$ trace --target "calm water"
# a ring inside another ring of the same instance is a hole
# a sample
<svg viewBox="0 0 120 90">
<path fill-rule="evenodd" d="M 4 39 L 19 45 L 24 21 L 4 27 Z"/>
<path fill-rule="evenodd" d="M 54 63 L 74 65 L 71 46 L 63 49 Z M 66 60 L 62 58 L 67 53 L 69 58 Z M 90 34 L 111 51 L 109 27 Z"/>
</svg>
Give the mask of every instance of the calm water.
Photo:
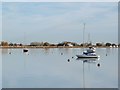
<svg viewBox="0 0 120 90">
<path fill-rule="evenodd" d="M 22 49 L 10 49 L 12 50 L 4 49 L 2 51 L 2 76 L 3 74 L 2 81 L 2 87 L 5 88 L 85 88 L 117 88 L 118 86 L 118 49 L 113 48 L 109 49 L 96 49 L 96 53 L 100 55 L 102 57 L 98 60 L 92 60 L 94 61 L 89 60 L 85 62 L 82 61 L 84 60 L 77 60 L 75 55 L 77 54 L 81 54 L 83 50 L 81 49 L 62 49 L 56 48 L 58 49 L 29 49 L 29 53 L 22 53 Z M 100 66 L 99 67 L 96 65 L 100 64 Z M 69 63 L 68 59 L 70 59 Z M 11 54 L 8 53 L 11 52 Z"/>
</svg>

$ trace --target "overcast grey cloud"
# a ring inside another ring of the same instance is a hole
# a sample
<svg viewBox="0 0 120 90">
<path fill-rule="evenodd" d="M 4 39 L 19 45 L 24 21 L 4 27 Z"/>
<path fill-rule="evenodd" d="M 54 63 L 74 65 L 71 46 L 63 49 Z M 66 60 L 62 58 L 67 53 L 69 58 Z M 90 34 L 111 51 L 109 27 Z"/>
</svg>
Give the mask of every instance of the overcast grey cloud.
<svg viewBox="0 0 120 90">
<path fill-rule="evenodd" d="M 54 43 L 65 41 L 82 42 L 83 24 L 84 23 L 86 23 L 85 36 L 85 40 L 87 41 L 88 36 L 89 32 L 91 37 L 90 37 L 92 42 L 99 42 L 97 41 L 104 42 L 117 42 L 117 27 L 118 21 L 117 3 L 113 2 L 99 3 L 95 2 L 83 3 L 84 2 L 78 3 L 42 3 L 44 2 L 30 3 L 26 2 L 20 3 L 15 3 L 11 2 L 13 3 L 3 3 L 3 8 L 2 6 L 3 14 L 3 40 L 5 40 L 11 42 L 20 42 L 24 43 L 25 42 L 29 43 L 33 41 L 46 41 Z M 26 40 L 24 40 L 24 35 L 26 38 Z"/>
</svg>

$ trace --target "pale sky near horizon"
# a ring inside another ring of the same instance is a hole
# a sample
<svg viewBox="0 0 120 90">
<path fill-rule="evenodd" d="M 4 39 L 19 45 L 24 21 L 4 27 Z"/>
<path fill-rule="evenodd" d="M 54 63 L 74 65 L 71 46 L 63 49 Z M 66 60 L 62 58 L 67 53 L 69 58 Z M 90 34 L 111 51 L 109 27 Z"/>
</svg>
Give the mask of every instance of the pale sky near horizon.
<svg viewBox="0 0 120 90">
<path fill-rule="evenodd" d="M 105 3 L 99 2 L 76 2 L 67 3 L 63 2 L 59 3 L 47 2 L 19 2 L 13 2 L 9 3 L 7 2 L 3 2 L 2 5 L 2 31 L 3 31 L 2 35 L 3 35 L 2 39 L 9 42 L 18 43 L 22 43 L 26 42 L 29 43 L 35 41 L 42 42 L 46 41 L 52 43 L 58 43 L 64 41 L 70 41 L 79 43 L 83 42 L 83 23 L 86 23 L 85 34 L 85 40 L 87 43 L 88 39 L 88 34 L 90 34 L 90 39 L 93 43 L 96 42 L 110 42 L 117 43 L 118 41 L 118 3 L 116 2 L 103 2 Z"/>
</svg>

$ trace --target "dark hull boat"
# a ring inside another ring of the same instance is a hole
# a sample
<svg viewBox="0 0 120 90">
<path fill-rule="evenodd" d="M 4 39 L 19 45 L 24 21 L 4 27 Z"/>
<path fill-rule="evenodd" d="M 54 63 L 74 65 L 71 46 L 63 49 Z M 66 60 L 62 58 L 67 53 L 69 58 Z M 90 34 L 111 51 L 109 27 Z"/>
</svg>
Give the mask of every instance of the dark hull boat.
<svg viewBox="0 0 120 90">
<path fill-rule="evenodd" d="M 23 51 L 24 52 L 28 52 L 28 49 L 24 48 Z"/>
</svg>

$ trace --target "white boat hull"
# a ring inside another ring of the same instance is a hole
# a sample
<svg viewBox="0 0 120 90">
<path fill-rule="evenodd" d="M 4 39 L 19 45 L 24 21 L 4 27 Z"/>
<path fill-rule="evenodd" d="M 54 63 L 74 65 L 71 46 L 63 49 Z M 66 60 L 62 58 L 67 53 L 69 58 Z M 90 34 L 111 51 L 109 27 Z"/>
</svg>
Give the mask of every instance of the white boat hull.
<svg viewBox="0 0 120 90">
<path fill-rule="evenodd" d="M 101 56 L 95 55 L 91 56 L 87 55 L 75 55 L 79 58 L 99 58 Z"/>
</svg>

